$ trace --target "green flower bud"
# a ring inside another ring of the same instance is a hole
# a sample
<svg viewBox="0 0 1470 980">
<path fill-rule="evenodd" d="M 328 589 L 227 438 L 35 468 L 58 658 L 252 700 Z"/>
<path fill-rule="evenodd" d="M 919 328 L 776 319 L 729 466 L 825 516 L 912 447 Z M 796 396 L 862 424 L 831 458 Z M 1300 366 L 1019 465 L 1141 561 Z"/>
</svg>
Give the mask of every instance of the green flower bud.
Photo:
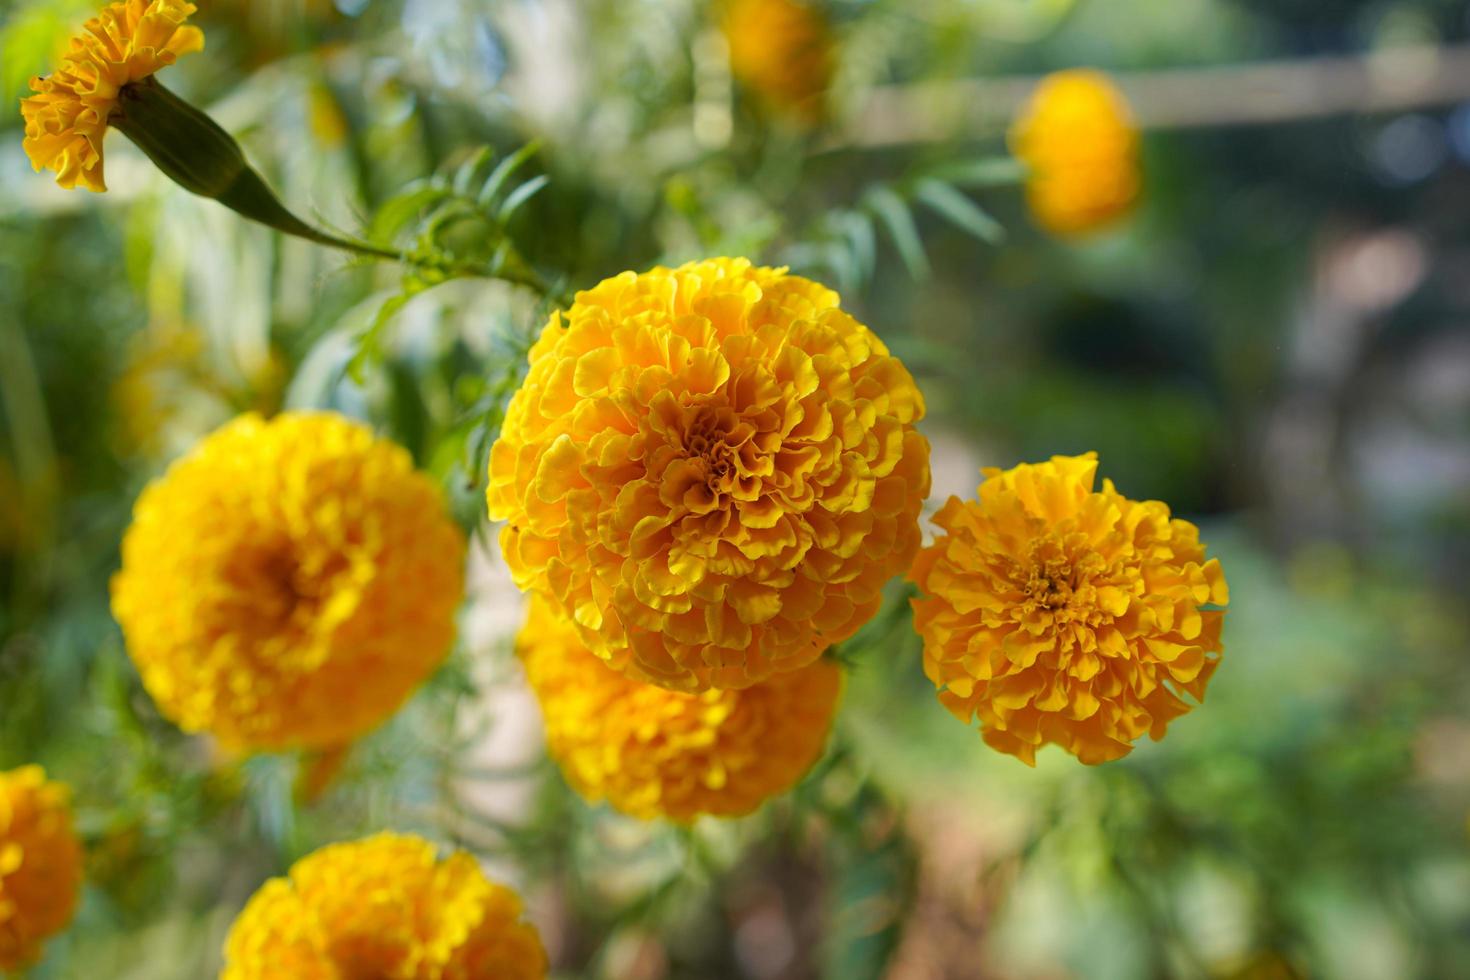
<svg viewBox="0 0 1470 980">
<path fill-rule="evenodd" d="M 205 113 L 178 97 L 151 76 L 122 87 L 110 124 L 136 144 L 165 175 L 190 192 L 217 201 L 249 219 L 297 237 L 361 253 L 398 259 L 397 253 L 331 236 L 315 229 L 290 213 L 246 160 L 239 143 Z"/>
</svg>

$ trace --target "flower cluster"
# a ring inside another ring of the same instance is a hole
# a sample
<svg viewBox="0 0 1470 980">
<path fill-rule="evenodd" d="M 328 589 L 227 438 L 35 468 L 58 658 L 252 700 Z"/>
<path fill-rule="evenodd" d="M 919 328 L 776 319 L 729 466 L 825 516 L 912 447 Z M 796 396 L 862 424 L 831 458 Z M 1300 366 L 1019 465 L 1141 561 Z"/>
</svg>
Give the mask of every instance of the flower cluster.
<svg viewBox="0 0 1470 980">
<path fill-rule="evenodd" d="M 625 273 L 579 294 L 569 312 L 554 314 L 530 353 L 530 373 L 511 401 L 491 456 L 488 500 L 491 517 L 506 520 L 501 545 L 517 585 L 541 594 L 574 623 L 587 646 L 617 670 L 674 689 L 742 688 L 815 661 L 827 647 L 853 635 L 878 609 L 884 583 L 907 568 L 919 545 L 918 513 L 929 487 L 928 445 L 913 426 L 923 415 L 924 401 L 907 370 L 871 331 L 838 308 L 838 294 L 816 283 L 737 259 L 715 259 L 641 274 Z"/>
<path fill-rule="evenodd" d="M 684 824 L 703 814 L 727 817 L 748 814 L 772 797 L 790 789 L 821 755 L 831 728 L 841 689 L 841 669 L 827 658 L 738 691 L 676 692 L 633 680 L 610 669 L 583 645 L 575 629 L 541 599 L 534 597 L 517 645 L 530 683 L 542 707 L 549 750 L 574 788 L 591 801 L 603 800 L 631 816 L 647 819 L 661 816 Z"/>
<path fill-rule="evenodd" d="M 113 581 L 113 610 L 146 686 L 164 713 L 190 732 L 209 732 L 228 746 L 243 749 L 337 746 L 356 738 L 388 716 L 441 661 L 451 644 L 463 582 L 464 538 L 448 517 L 438 487 L 414 469 L 408 453 L 359 424 L 329 413 L 289 413 L 270 420 L 246 414 L 212 434 L 141 495 L 123 545 L 123 568 Z"/>
<path fill-rule="evenodd" d="M 1096 455 L 1090 454 L 986 472 L 977 502 L 951 498 L 934 520 L 947 533 L 921 552 L 911 574 L 924 595 L 913 602 L 915 625 L 924 639 L 924 666 L 944 705 L 967 723 L 978 715 L 986 743 L 1032 764 L 1037 746 L 1053 742 L 1091 765 L 1125 756 L 1144 732 L 1161 739 L 1169 721 L 1191 709 L 1182 693 L 1201 699 L 1220 658 L 1220 633 L 1229 593 L 1218 560 L 1207 560 L 1194 524 L 1171 517 L 1165 503 L 1127 500 L 1107 480 L 1095 491 Z"/>
<path fill-rule="evenodd" d="M 103 168 L 103 141 L 110 122 L 116 112 L 123 87 L 149 77 L 184 54 L 202 50 L 205 38 L 198 28 L 184 24 L 197 7 L 184 0 L 123 0 L 108 5 L 99 16 L 88 21 L 81 33 L 72 38 L 61 68 L 49 76 L 33 78 L 30 86 L 36 94 L 21 101 L 25 125 L 24 149 L 36 170 L 53 169 L 61 186 L 71 188 L 79 184 L 98 193 L 106 190 Z"/>
<path fill-rule="evenodd" d="M 82 877 L 82 851 L 73 829 L 67 787 L 47 780 L 42 768 L 27 766 L 0 774 L 0 971 L 21 971 L 37 958 L 42 942 L 65 927 L 73 915 L 80 892 Z"/>
<path fill-rule="evenodd" d="M 831 32 L 826 20 L 811 5 L 800 0 L 731 0 L 724 4 L 721 26 L 728 48 L 732 75 L 765 105 L 804 123 L 814 123 L 822 116 L 824 96 L 834 74 Z"/>
<path fill-rule="evenodd" d="M 1041 82 L 1012 128 L 1010 139 L 1014 154 L 1028 166 L 1027 196 L 1032 213 L 1041 227 L 1060 235 L 1082 234 L 1102 228 L 1131 210 L 1140 186 L 1138 135 L 1124 98 L 1103 73 L 1078 68 L 1050 75 Z"/>
<path fill-rule="evenodd" d="M 460 851 L 440 861 L 432 844 L 417 837 L 383 834 L 355 842 L 327 846 L 296 863 L 287 878 L 271 879 L 258 891 L 235 922 L 226 941 L 223 980 L 338 980 L 342 978 L 393 978 L 397 980 L 541 980 L 547 973 L 546 957 L 535 929 L 522 920 L 520 899 L 510 890 L 487 879 L 471 855 Z"/>
</svg>

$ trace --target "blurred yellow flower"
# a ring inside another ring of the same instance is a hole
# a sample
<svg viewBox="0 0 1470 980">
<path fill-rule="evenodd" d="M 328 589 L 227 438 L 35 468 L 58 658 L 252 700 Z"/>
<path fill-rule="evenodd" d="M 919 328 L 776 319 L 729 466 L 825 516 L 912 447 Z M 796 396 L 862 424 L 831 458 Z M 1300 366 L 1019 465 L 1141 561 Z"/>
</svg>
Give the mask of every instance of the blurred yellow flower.
<svg viewBox="0 0 1470 980">
<path fill-rule="evenodd" d="M 767 106 L 810 124 L 819 120 L 824 110 L 824 97 L 833 75 L 833 48 L 830 28 L 824 16 L 811 4 L 797 0 L 728 0 L 723 5 L 721 26 L 728 48 L 732 75 Z"/>
<path fill-rule="evenodd" d="M 59 185 L 70 189 L 80 183 L 91 191 L 104 192 L 103 143 L 107 128 L 118 107 L 121 90 L 173 63 L 181 55 L 203 49 L 203 32 L 184 23 L 197 7 L 183 0 L 126 0 L 109 4 L 72 39 L 61 68 L 50 75 L 32 79 L 31 88 L 37 94 L 22 100 L 25 134 L 23 146 L 35 169 L 55 170 Z"/>
<path fill-rule="evenodd" d="M 123 566 L 112 582 L 112 607 L 145 685 L 164 713 L 189 732 L 209 732 L 230 749 L 330 748 L 348 742 L 385 720 L 443 660 L 451 643 L 463 582 L 464 537 L 448 517 L 438 487 L 414 469 L 408 453 L 355 422 L 327 413 L 288 413 L 269 421 L 249 413 L 212 434 L 143 492 L 122 545 Z"/>
<path fill-rule="evenodd" d="M 48 781 L 41 767 L 26 766 L 0 774 L 0 971 L 21 971 L 39 957 L 42 942 L 62 929 L 72 920 L 82 884 L 82 850 L 72 826 L 68 789 L 62 784 Z"/>
<path fill-rule="evenodd" d="M 1028 167 L 1027 198 L 1036 222 L 1057 235 L 1083 234 L 1105 227 L 1129 211 L 1138 196 L 1140 184 L 1139 139 L 1126 100 L 1105 75 L 1094 70 L 1076 69 L 1051 74 L 1041 81 L 1009 133 L 1012 152 Z"/>
<path fill-rule="evenodd" d="M 815 661 L 827 647 L 853 635 L 877 610 L 884 583 L 907 567 L 919 545 L 918 512 L 929 488 L 928 444 L 914 428 L 925 406 L 909 372 L 867 328 L 839 309 L 837 294 L 819 284 L 739 259 L 714 259 L 677 268 L 622 274 L 579 294 L 570 312 L 554 314 L 530 353 L 530 373 L 510 404 L 490 461 L 489 512 L 507 523 L 500 542 L 517 585 L 541 593 L 576 623 L 583 641 L 614 668 L 672 689 L 742 688 Z"/>
<path fill-rule="evenodd" d="M 1195 524 L 1173 518 L 1163 502 L 1128 500 L 1108 480 L 1095 492 L 1096 453 L 986 471 L 977 502 L 950 498 L 934 520 L 947 532 L 918 556 L 911 576 L 925 595 L 913 601 L 915 626 L 923 638 L 925 670 L 947 709 L 968 723 L 978 715 L 985 742 L 1032 765 L 1037 746 L 1056 743 L 1089 765 L 1123 757 L 1145 732 L 1159 740 L 1172 719 L 1190 710 L 1181 693 L 1200 700 L 1221 656 L 1220 633 L 1229 590 L 1217 559 L 1206 560 Z"/>
<path fill-rule="evenodd" d="M 824 751 L 842 687 L 841 668 L 826 658 L 738 691 L 677 692 L 633 680 L 610 669 L 581 642 L 573 625 L 535 596 L 517 644 L 530 683 L 542 706 L 550 754 L 558 761 L 569 783 L 591 802 L 606 799 L 613 807 L 641 819 L 665 818 L 687 824 L 702 814 L 726 817 L 745 815 L 795 785 Z"/>
<path fill-rule="evenodd" d="M 440 861 L 432 844 L 415 836 L 381 834 L 358 841 L 327 846 L 294 864 L 288 878 L 271 879 L 254 895 L 232 927 L 226 941 L 223 980 L 341 980 L 375 978 L 407 980 L 542 980 L 548 963 L 535 928 L 522 920 L 521 901 L 513 891 L 487 879 L 473 857 L 462 850 Z"/>
</svg>

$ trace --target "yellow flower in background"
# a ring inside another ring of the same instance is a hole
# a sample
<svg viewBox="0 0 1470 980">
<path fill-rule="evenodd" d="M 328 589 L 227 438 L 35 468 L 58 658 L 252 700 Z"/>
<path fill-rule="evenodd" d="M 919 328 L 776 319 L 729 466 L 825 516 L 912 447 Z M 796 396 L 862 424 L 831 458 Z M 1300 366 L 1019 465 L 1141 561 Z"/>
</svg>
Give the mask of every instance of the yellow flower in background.
<svg viewBox="0 0 1470 980">
<path fill-rule="evenodd" d="M 271 420 L 246 414 L 216 431 L 143 492 L 122 545 L 123 566 L 112 582 L 112 608 L 145 685 L 163 712 L 188 732 L 209 732 L 231 749 L 335 748 L 359 736 L 387 718 L 440 663 L 450 648 L 463 584 L 464 541 L 434 483 L 416 471 L 407 452 L 353 421 L 328 413 L 288 413 Z"/>
<path fill-rule="evenodd" d="M 822 754 L 833 722 L 842 685 L 841 669 L 827 658 L 744 689 L 687 694 L 636 681 L 611 670 L 582 643 L 573 627 L 542 600 L 532 597 L 527 621 L 517 641 L 518 651 L 544 714 L 549 752 L 558 762 L 569 783 L 591 802 L 603 800 L 627 814 L 644 819 L 664 818 L 687 824 L 702 814 L 724 817 L 742 816 L 795 785 Z"/>
<path fill-rule="evenodd" d="M 984 739 L 989 745 L 1033 765 L 1036 747 L 1053 742 L 1089 765 L 1123 757 L 1145 732 L 1159 740 L 1172 719 L 1191 710 L 1182 693 L 1201 701 L 1220 659 L 1222 622 L 1229 592 L 1217 559 L 1206 560 L 1195 524 L 1172 518 L 1165 503 L 1125 499 L 1108 480 L 1095 491 L 1096 453 L 986 471 L 977 502 L 950 498 L 934 520 L 946 533 L 920 553 L 911 574 L 924 596 L 914 600 L 915 627 L 923 638 L 925 670 L 945 706 L 967 724 L 978 715 Z"/>
<path fill-rule="evenodd" d="M 59 783 L 49 781 L 39 766 L 26 766 L 0 774 L 0 971 L 20 971 L 38 959 L 43 941 L 62 930 L 71 920 L 78 901 L 82 880 L 82 848 L 73 830 L 68 788 Z"/>
<path fill-rule="evenodd" d="M 502 432 L 491 453 L 488 500 L 491 517 L 508 521 L 500 540 L 516 584 L 540 593 L 577 624 L 584 643 L 617 670 L 672 689 L 742 688 L 815 661 L 829 646 L 853 635 L 878 609 L 884 583 L 907 567 L 919 545 L 918 512 L 929 488 L 928 445 L 915 429 L 924 401 L 907 370 L 870 330 L 839 309 L 837 294 L 819 284 L 739 259 L 714 259 L 677 268 L 622 274 L 579 294 L 570 311 L 554 314 L 531 351 L 529 375 L 508 406 Z"/>
<path fill-rule="evenodd" d="M 1139 138 L 1126 100 L 1104 74 L 1093 70 L 1076 69 L 1055 73 L 1044 78 L 1013 125 L 1009 138 L 1013 154 L 1028 166 L 1027 198 L 1036 222 L 1057 235 L 1076 235 L 1098 230 L 1120 218 L 1132 208 L 1140 189 Z"/>
<path fill-rule="evenodd" d="M 398 980 L 540 980 L 546 976 L 547 960 L 535 928 L 522 920 L 521 901 L 513 891 L 487 879 L 472 856 L 460 850 L 440 861 L 432 844 L 415 836 L 382 834 L 354 842 L 330 845 L 295 863 L 287 878 L 271 879 L 254 895 L 232 927 L 226 941 L 223 980 L 345 980 L 375 978 Z"/>
<path fill-rule="evenodd" d="M 732 75 L 766 105 L 811 124 L 822 116 L 824 97 L 833 75 L 833 47 L 830 28 L 824 16 L 813 5 L 797 0 L 729 0 L 723 4 L 721 26 L 728 48 Z"/>
<path fill-rule="evenodd" d="M 25 125 L 24 149 L 36 170 L 55 170 L 58 184 L 69 189 L 80 183 L 91 191 L 106 191 L 103 169 L 103 140 L 124 86 L 149 77 L 184 54 L 202 50 L 205 38 L 200 30 L 184 23 L 196 6 L 183 0 L 127 0 L 110 4 L 73 39 L 59 69 L 49 76 L 33 78 L 30 86 L 36 94 L 21 101 Z"/>
</svg>

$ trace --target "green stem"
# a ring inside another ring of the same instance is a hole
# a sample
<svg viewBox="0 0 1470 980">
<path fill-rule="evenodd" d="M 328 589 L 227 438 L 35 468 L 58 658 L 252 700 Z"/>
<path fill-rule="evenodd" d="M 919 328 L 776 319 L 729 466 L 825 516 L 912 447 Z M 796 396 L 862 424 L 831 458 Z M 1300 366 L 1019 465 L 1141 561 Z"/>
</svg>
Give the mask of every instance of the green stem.
<svg viewBox="0 0 1470 980">
<path fill-rule="evenodd" d="M 548 300 L 560 303 L 568 299 L 545 280 L 513 249 L 496 268 L 466 264 L 402 252 L 391 248 L 329 234 L 300 219 L 282 204 L 258 172 L 249 166 L 238 143 L 211 118 L 164 87 L 152 76 L 122 87 L 117 107 L 108 122 L 138 146 L 167 176 L 192 193 L 218 201 L 244 217 L 294 237 L 371 258 L 389 260 L 454 276 L 473 276 L 499 279 L 531 290 Z"/>
</svg>

